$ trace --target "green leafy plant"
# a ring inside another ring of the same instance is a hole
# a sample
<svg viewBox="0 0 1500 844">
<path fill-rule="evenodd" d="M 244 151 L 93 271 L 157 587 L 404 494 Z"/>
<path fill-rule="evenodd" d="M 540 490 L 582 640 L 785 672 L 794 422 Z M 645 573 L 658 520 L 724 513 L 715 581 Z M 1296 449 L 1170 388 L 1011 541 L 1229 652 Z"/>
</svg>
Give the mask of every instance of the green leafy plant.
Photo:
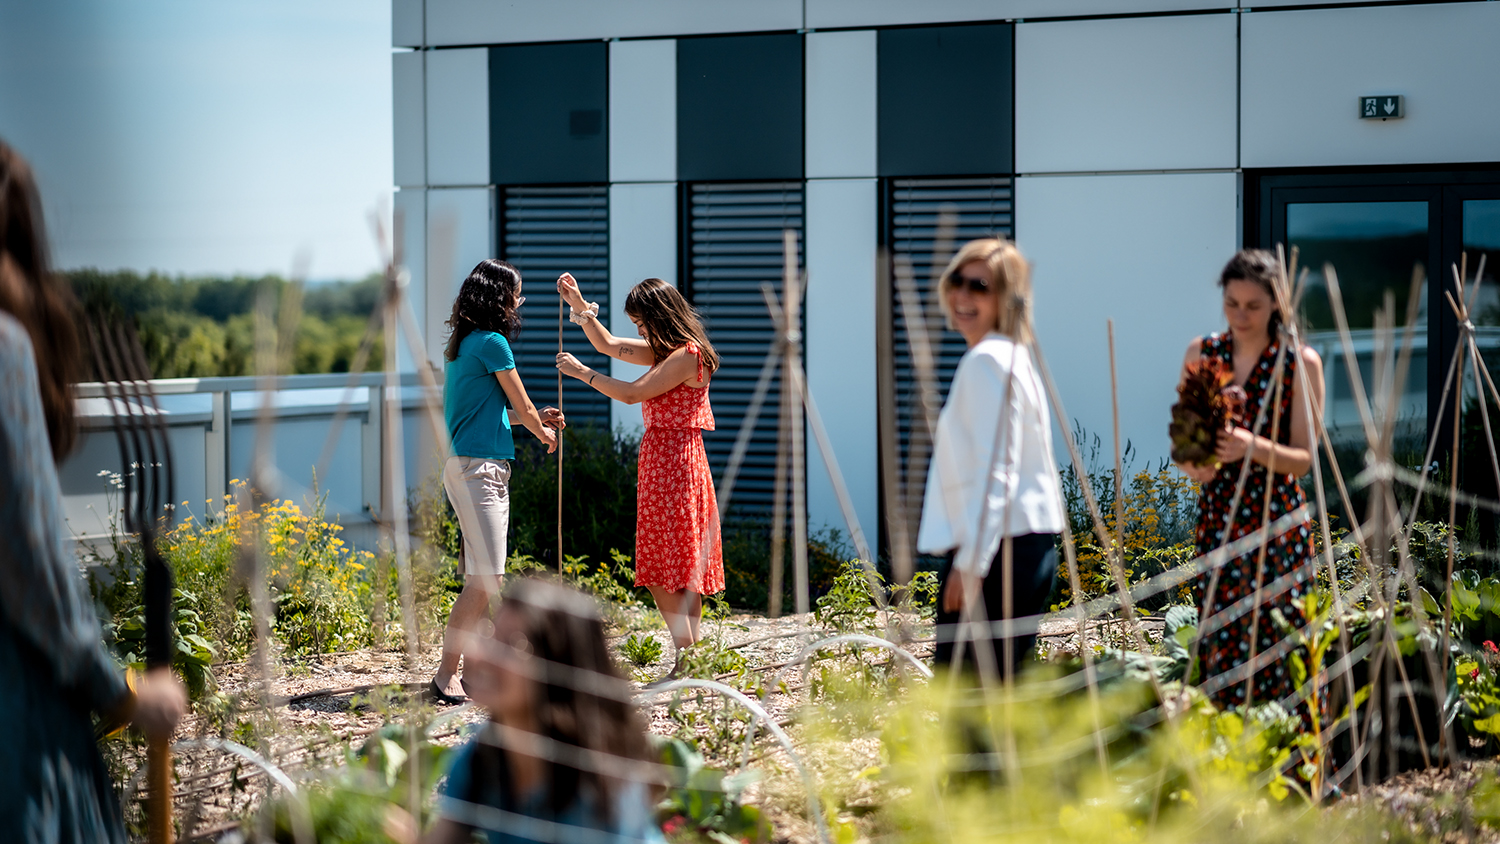
<svg viewBox="0 0 1500 844">
<path fill-rule="evenodd" d="M 562 542 L 562 554 L 597 560 L 610 559 L 610 549 L 622 549 L 633 556 L 636 524 L 636 496 L 638 436 L 591 423 L 573 423 L 563 433 Z M 540 560 L 547 568 L 557 570 L 558 456 L 549 453 L 533 436 L 517 436 L 511 484 L 511 548 Z"/>
<path fill-rule="evenodd" d="M 431 814 L 431 803 L 427 798 L 452 762 L 452 750 L 428 740 L 421 725 L 386 724 L 345 760 L 347 764 L 326 777 L 314 779 L 303 791 L 314 840 L 326 844 L 363 844 L 367 842 L 402 842 L 410 832 L 423 828 Z M 269 805 L 274 841 L 292 844 L 298 841 L 296 815 L 302 810 L 284 796 Z M 417 819 L 409 812 L 413 766 L 417 776 L 417 793 L 423 796 Z M 415 765 L 411 753 L 415 746 Z"/>
<path fill-rule="evenodd" d="M 669 784 L 657 808 L 657 816 L 666 837 L 672 842 L 713 842 L 717 844 L 740 844 L 747 841 L 767 841 L 770 834 L 770 827 L 757 807 L 743 803 L 744 789 L 762 777 L 756 769 L 746 769 L 732 775 L 707 765 L 703 756 L 692 744 L 676 738 L 656 738 L 655 742 L 659 759 L 669 772 Z"/>
<path fill-rule="evenodd" d="M 197 597 L 179 588 L 174 590 L 173 618 L 175 647 L 170 664 L 182 679 L 192 700 L 199 700 L 216 690 L 212 667 L 218 651 L 202 634 L 204 629 L 201 617 L 192 607 L 198 604 Z M 146 628 L 144 607 L 139 605 L 124 612 L 119 620 L 109 620 L 102 625 L 104 641 L 123 665 L 140 670 L 145 670 L 145 648 Z"/>
<path fill-rule="evenodd" d="M 843 563 L 829 590 L 815 601 L 814 621 L 838 633 L 868 633 L 879 627 L 875 589 L 884 589 L 885 578 L 876 571 L 867 571 L 860 559 L 853 559 Z"/>
<path fill-rule="evenodd" d="M 642 668 L 653 664 L 660 660 L 664 650 L 660 641 L 652 636 L 632 632 L 620 645 L 621 652 L 632 665 Z"/>
</svg>

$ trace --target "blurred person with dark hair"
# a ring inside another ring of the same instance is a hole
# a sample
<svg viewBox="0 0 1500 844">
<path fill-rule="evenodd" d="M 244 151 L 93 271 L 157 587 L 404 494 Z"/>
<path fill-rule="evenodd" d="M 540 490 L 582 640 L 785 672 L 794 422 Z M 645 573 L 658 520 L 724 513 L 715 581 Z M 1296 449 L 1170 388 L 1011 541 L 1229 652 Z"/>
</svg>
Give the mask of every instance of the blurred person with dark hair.
<svg viewBox="0 0 1500 844">
<path fill-rule="evenodd" d="M 0 141 L 0 719 L 9 729 L 7 753 L 0 754 L 0 840 L 22 842 L 124 842 L 121 808 L 95 741 L 95 714 L 104 733 L 131 722 L 153 737 L 170 736 L 185 709 L 185 694 L 167 668 L 139 674 L 123 672 L 104 648 L 99 624 L 74 558 L 64 550 L 66 528 L 55 461 L 67 454 L 76 438 L 72 385 L 82 368 L 74 302 L 68 290 L 48 267 L 40 201 L 30 167 L 13 149 Z"/>
<path fill-rule="evenodd" d="M 660 278 L 647 278 L 633 287 L 625 299 L 624 312 L 636 326 L 640 339 L 615 337 L 598 321 L 598 304 L 585 301 L 573 276 L 565 274 L 556 282 L 559 293 L 572 308 L 572 321 L 581 325 L 595 350 L 618 360 L 650 367 L 638 379 L 628 382 L 591 369 L 566 352 L 557 355 L 557 368 L 612 399 L 629 404 L 641 403 L 644 428 L 638 461 L 637 514 L 635 557 L 636 585 L 649 588 L 677 648 L 677 661 L 667 678 L 676 677 L 682 668 L 684 651 L 701 639 L 702 595 L 720 593 L 725 586 L 718 505 L 701 432 L 715 426 L 709 399 L 709 381 L 721 362 L 696 311 L 675 288 Z"/>
<path fill-rule="evenodd" d="M 486 259 L 477 264 L 462 285 L 446 324 L 451 331 L 445 349 L 444 412 L 452 447 L 443 469 L 444 489 L 457 515 L 463 538 L 458 569 L 464 585 L 451 610 L 445 632 L 441 660 L 428 692 L 440 703 L 455 704 L 466 700 L 462 680 L 458 677 L 462 637 L 492 609 L 492 601 L 499 593 L 507 555 L 507 534 L 510 512 L 509 482 L 515 453 L 512 424 L 521 423 L 546 445 L 549 454 L 557 449 L 558 431 L 566 425 L 562 412 L 554 408 L 537 409 L 530 399 L 518 373 L 510 343 L 519 331 L 522 279 L 515 267 L 505 261 Z"/>
<path fill-rule="evenodd" d="M 509 583 L 495 616 L 493 636 L 472 638 L 465 654 L 471 699 L 489 710 L 490 719 L 457 753 L 438 803 L 438 820 L 425 836 L 426 844 L 457 844 L 470 841 L 477 829 L 493 844 L 533 842 L 660 842 L 663 837 L 653 818 L 646 732 L 630 688 L 612 661 L 596 602 L 581 592 L 548 580 L 528 576 Z"/>
</svg>

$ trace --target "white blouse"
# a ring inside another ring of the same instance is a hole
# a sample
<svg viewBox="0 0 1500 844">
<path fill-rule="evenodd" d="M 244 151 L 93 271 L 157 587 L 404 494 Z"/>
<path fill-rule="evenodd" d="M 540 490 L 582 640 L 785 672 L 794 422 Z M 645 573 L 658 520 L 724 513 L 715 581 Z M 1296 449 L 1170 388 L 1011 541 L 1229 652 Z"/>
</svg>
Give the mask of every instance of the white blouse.
<svg viewBox="0 0 1500 844">
<path fill-rule="evenodd" d="M 1029 349 L 994 331 L 963 355 L 938 421 L 917 544 L 922 553 L 942 554 L 955 549 L 954 569 L 985 576 L 1004 536 L 1060 532 L 1063 525 L 1058 477 L 1052 454 L 1050 414 L 1041 380 L 1030 358 Z"/>
</svg>

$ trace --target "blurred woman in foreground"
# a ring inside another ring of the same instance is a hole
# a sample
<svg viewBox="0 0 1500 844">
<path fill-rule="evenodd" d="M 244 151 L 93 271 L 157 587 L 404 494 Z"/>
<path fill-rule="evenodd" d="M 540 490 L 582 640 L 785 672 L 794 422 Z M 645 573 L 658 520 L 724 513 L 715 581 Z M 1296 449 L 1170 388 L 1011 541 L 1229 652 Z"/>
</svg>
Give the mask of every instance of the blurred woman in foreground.
<svg viewBox="0 0 1500 844">
<path fill-rule="evenodd" d="M 651 795 L 646 783 L 648 748 L 643 722 L 632 698 L 632 690 L 612 662 L 604 634 L 604 626 L 593 599 L 573 589 L 539 578 L 521 578 L 509 584 L 495 616 L 493 637 L 475 637 L 465 652 L 470 696 L 489 710 L 490 719 L 458 753 L 438 803 L 439 818 L 424 840 L 429 844 L 461 844 L 481 830 L 492 844 L 532 842 L 658 842 L 663 839 L 651 813 Z"/>
<path fill-rule="evenodd" d="M 0 141 L 0 722 L 8 727 L 7 751 L 0 754 L 0 842 L 124 842 L 125 836 L 119 803 L 95 742 L 94 714 L 105 732 L 131 722 L 153 737 L 170 736 L 185 709 L 185 695 L 168 668 L 127 676 L 106 652 L 97 620 L 75 560 L 64 548 L 65 526 L 55 461 L 68 454 L 76 437 L 71 383 L 78 377 L 80 344 L 69 293 L 47 266 L 40 202 L 30 169 L 15 151 Z"/>
</svg>

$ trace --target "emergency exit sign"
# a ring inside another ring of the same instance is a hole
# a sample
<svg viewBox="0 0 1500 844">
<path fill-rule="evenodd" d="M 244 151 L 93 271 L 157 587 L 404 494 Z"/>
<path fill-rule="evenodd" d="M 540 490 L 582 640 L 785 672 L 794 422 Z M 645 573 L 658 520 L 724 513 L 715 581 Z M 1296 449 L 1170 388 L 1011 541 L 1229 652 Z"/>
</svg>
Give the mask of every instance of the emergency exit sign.
<svg viewBox="0 0 1500 844">
<path fill-rule="evenodd" d="M 1377 96 L 1360 96 L 1360 118 L 1385 120 L 1390 119 L 1398 119 L 1404 117 L 1404 108 L 1403 97 L 1399 95 L 1381 95 Z"/>
</svg>

